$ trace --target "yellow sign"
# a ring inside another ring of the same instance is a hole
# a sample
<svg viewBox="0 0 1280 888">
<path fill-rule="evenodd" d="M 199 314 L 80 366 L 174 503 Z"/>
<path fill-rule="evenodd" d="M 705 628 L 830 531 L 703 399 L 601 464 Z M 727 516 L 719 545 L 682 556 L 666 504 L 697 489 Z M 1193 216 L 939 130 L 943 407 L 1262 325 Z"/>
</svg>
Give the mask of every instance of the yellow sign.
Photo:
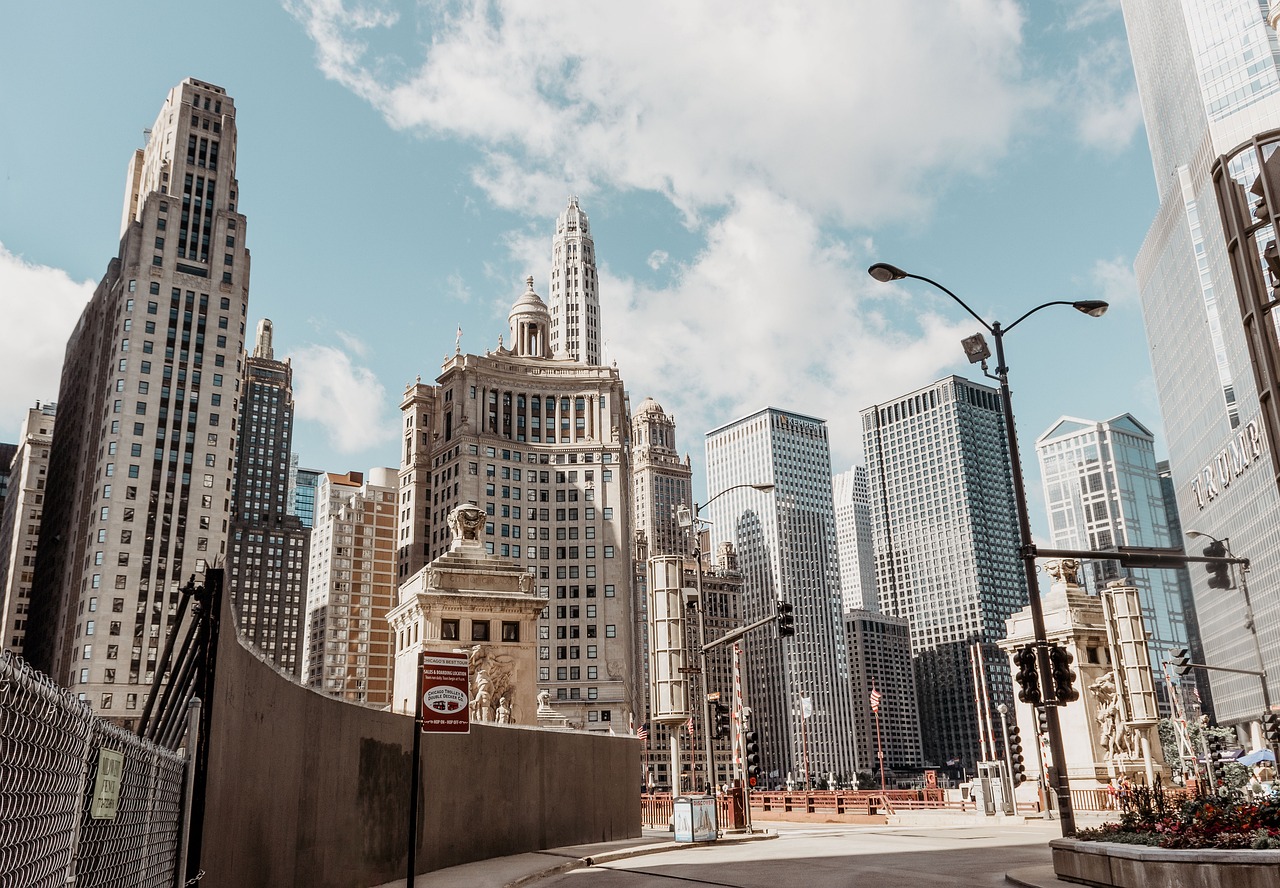
<svg viewBox="0 0 1280 888">
<path fill-rule="evenodd" d="M 90 815 L 94 819 L 115 820 L 118 810 L 123 772 L 124 757 L 121 753 L 101 747 Z"/>
</svg>

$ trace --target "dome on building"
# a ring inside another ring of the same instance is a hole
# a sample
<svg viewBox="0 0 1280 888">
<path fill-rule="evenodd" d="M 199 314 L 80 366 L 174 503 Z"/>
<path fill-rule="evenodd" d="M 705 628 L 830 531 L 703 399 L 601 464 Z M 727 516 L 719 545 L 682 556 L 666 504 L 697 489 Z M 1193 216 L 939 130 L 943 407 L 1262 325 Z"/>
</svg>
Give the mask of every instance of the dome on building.
<svg viewBox="0 0 1280 888">
<path fill-rule="evenodd" d="M 512 351 L 519 356 L 536 357 L 548 357 L 550 322 L 550 313 L 546 305 L 534 289 L 532 275 L 526 278 L 526 290 L 513 305 L 508 318 L 512 341 Z"/>
<path fill-rule="evenodd" d="M 647 396 L 638 406 L 634 414 L 636 416 L 646 413 L 664 413 L 663 409 L 659 403 L 650 396 Z"/>
</svg>

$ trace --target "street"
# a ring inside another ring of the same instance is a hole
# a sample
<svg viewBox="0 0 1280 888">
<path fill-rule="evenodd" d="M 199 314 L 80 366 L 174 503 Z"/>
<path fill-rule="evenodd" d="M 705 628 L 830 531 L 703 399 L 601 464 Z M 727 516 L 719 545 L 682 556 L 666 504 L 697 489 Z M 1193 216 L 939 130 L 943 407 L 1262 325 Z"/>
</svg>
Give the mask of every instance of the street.
<svg viewBox="0 0 1280 888">
<path fill-rule="evenodd" d="M 992 886 L 1004 884 L 1007 870 L 1050 863 L 1048 841 L 1061 835 L 1057 823 L 1034 822 L 1016 826 L 942 827 L 872 827 L 831 824 L 756 823 L 757 827 L 779 831 L 777 840 L 722 846 L 707 846 L 633 858 L 576 870 L 538 881 L 538 888 L 642 888 L 686 884 L 748 888 L 776 888 L 780 885 L 802 885 L 806 888 L 873 888 L 877 886 Z"/>
</svg>

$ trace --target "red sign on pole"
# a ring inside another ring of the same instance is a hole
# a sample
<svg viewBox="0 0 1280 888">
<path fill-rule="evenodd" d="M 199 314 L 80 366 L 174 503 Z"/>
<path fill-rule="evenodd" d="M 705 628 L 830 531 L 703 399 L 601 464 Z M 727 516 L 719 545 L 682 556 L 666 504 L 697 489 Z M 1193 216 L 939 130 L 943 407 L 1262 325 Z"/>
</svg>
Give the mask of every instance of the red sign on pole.
<svg viewBox="0 0 1280 888">
<path fill-rule="evenodd" d="M 422 732 L 427 733 L 469 733 L 469 662 L 467 653 L 443 653 L 429 652 L 422 655 L 421 700 Z"/>
</svg>

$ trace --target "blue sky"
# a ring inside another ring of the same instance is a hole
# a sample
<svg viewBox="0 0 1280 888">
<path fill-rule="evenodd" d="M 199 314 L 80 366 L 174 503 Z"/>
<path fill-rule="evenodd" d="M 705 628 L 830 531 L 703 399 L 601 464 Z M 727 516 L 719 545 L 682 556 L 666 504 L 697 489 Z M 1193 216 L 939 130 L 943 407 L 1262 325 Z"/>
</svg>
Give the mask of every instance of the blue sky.
<svg viewBox="0 0 1280 888">
<path fill-rule="evenodd" d="M 1032 441 L 1062 414 L 1101 419 L 1128 411 L 1161 430 L 1131 266 L 1157 201 L 1117 0 L 938 0 L 924 13 L 919 4 L 868 1 L 603 4 L 304 0 L 200 3 L 67 1 L 8 5 L 0 27 L 0 316 L 6 318 L 0 355 L 0 440 L 14 440 L 24 407 L 55 398 L 64 339 L 117 246 L 126 165 L 171 87 L 188 75 L 224 86 L 237 102 L 239 187 L 252 259 L 250 319 L 273 318 L 278 352 L 294 358 L 299 420 L 294 444 L 304 464 L 339 471 L 395 463 L 399 396 L 408 381 L 434 378 L 461 325 L 465 351 L 493 348 L 528 274 L 545 296 L 554 218 L 573 193 L 591 218 L 600 265 L 602 337 L 636 404 L 651 395 L 676 415 L 680 444 L 700 464 L 703 431 L 770 404 L 828 419 L 836 471 L 862 459 L 858 411 L 954 373 L 975 377 L 958 344 L 977 327 L 958 306 L 922 285 L 880 286 L 864 270 L 879 259 L 946 283 L 986 319 L 1007 322 L 1048 299 L 1107 298 L 1113 309 L 1100 321 L 1055 307 L 1024 323 L 1006 341 L 1029 486 L 1039 496 Z"/>
</svg>

